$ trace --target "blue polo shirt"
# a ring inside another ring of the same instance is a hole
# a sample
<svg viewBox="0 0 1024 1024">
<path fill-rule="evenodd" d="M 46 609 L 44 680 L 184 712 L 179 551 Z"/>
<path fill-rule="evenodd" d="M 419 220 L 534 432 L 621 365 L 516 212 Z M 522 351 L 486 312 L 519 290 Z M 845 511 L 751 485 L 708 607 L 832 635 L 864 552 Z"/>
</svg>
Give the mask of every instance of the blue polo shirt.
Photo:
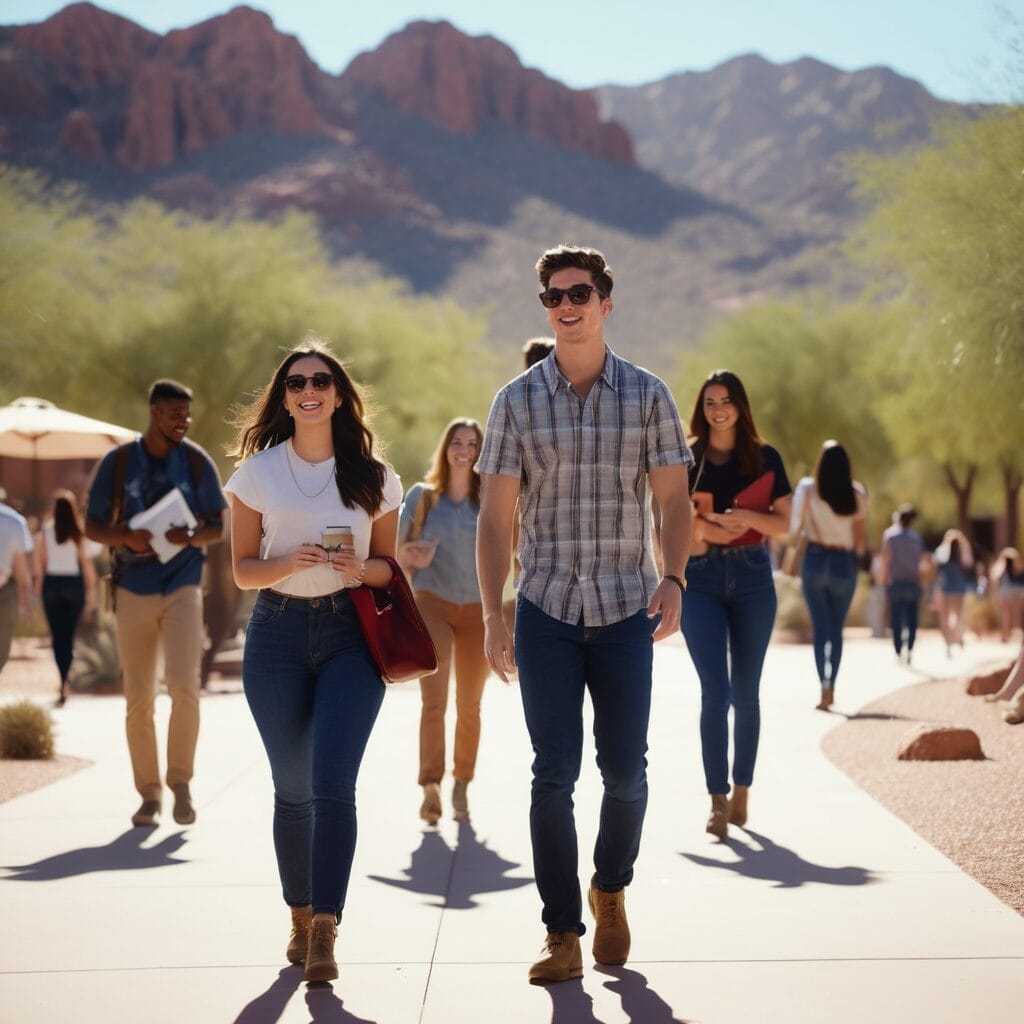
<svg viewBox="0 0 1024 1024">
<path fill-rule="evenodd" d="M 122 516 L 125 522 L 151 506 L 175 487 L 179 488 L 196 517 L 208 523 L 221 523 L 223 511 L 227 506 L 215 464 L 200 447 L 193 445 L 203 459 L 203 470 L 198 484 L 194 481 L 189 457 L 184 443 L 173 448 L 164 459 L 153 458 L 140 437 L 131 445 L 125 470 Z M 161 563 L 154 555 L 140 555 L 122 547 L 116 553 L 118 564 L 118 585 L 138 595 L 167 594 L 183 586 L 199 584 L 205 555 L 200 548 L 187 545 L 167 563 Z M 114 471 L 119 449 L 114 449 L 104 457 L 97 468 L 89 494 L 87 518 L 109 524 L 113 504 Z"/>
</svg>

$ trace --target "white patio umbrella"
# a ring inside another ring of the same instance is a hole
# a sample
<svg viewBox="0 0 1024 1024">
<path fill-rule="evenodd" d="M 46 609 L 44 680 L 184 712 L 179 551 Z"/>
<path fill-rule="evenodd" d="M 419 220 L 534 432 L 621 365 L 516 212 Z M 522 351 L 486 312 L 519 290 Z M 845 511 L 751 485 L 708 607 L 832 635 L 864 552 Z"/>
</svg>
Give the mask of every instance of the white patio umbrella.
<svg viewBox="0 0 1024 1024">
<path fill-rule="evenodd" d="M 77 459 L 99 458 L 112 448 L 137 437 L 136 431 L 61 409 L 48 400 L 32 397 L 21 397 L 9 405 L 0 407 L 0 456 L 38 460 Z"/>
</svg>

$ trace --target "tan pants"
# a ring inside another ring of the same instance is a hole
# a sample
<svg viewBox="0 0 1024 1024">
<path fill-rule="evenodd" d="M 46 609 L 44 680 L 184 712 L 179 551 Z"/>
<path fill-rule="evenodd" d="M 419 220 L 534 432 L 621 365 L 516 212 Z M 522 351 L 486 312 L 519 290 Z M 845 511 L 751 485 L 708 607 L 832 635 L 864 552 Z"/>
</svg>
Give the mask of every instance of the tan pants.
<svg viewBox="0 0 1024 1024">
<path fill-rule="evenodd" d="M 437 672 L 420 680 L 422 704 L 420 731 L 420 759 L 419 784 L 439 783 L 445 773 L 445 713 L 448 701 L 448 685 L 454 650 L 456 686 L 456 721 L 454 751 L 454 777 L 467 781 L 473 779 L 480 735 L 480 706 L 483 689 L 489 670 L 483 646 L 484 632 L 481 603 L 459 605 L 444 601 L 429 591 L 416 591 L 417 604 L 439 655 Z"/>
<path fill-rule="evenodd" d="M 191 782 L 199 725 L 200 664 L 203 645 L 202 592 L 198 586 L 183 586 L 168 594 L 137 595 L 121 587 L 117 590 L 116 613 L 118 645 L 122 665 L 126 703 L 126 732 L 136 788 L 144 799 L 160 799 L 162 793 L 154 718 L 157 689 L 156 673 L 159 645 L 164 653 L 164 679 L 172 704 L 167 743 L 167 785 Z"/>
</svg>

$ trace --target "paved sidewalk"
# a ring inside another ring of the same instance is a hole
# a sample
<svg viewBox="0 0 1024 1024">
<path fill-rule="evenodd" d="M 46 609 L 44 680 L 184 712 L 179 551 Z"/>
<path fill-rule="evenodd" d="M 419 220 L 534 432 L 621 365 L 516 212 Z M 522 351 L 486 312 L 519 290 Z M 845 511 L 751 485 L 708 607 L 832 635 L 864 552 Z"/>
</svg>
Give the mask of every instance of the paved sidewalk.
<svg viewBox="0 0 1024 1024">
<path fill-rule="evenodd" d="M 530 753 L 516 689 L 488 682 L 478 779 L 470 787 L 473 824 L 424 830 L 417 818 L 416 755 L 419 700 L 414 684 L 389 691 L 365 761 L 360 786 L 361 835 L 338 950 L 342 978 L 332 986 L 304 986 L 300 970 L 283 963 L 289 919 L 280 899 L 270 839 L 271 789 L 265 759 L 241 695 L 205 696 L 196 782 L 199 820 L 192 828 L 132 829 L 127 821 L 136 803 L 123 739 L 122 704 L 117 698 L 74 699 L 57 715 L 60 751 L 91 759 L 95 766 L 0 807 L 0 1019 L 13 1022 L 187 1024 L 463 1024 L 638 1024 L 766 1022 L 1010 1024 L 1024 1019 L 1017 983 L 1024 974 L 1024 921 L 856 787 L 820 753 L 820 739 L 842 719 L 813 711 L 816 692 L 810 647 L 782 645 L 770 649 L 763 687 L 762 744 L 748 827 L 720 843 L 703 832 L 707 801 L 700 768 L 696 677 L 680 640 L 658 646 L 650 763 L 651 800 L 643 848 L 627 901 L 635 942 L 626 968 L 597 968 L 584 938 L 585 976 L 547 989 L 526 984 L 526 969 L 544 938 L 531 870 L 527 822 Z M 865 639 L 848 643 L 836 706 L 846 712 L 923 676 L 896 665 L 889 644 Z M 588 877 L 600 791 L 590 747 L 577 793 L 582 877 Z M 939 677 L 1011 651 L 982 641 L 950 663 L 934 637 L 924 637 L 915 669 Z"/>
</svg>

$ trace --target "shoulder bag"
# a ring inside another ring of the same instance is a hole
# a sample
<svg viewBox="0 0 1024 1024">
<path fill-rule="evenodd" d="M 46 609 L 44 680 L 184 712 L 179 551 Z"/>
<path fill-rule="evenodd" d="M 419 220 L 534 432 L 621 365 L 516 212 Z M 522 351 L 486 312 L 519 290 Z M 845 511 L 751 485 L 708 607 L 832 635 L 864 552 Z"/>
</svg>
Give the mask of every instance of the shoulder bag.
<svg viewBox="0 0 1024 1024">
<path fill-rule="evenodd" d="M 782 559 L 780 568 L 783 575 L 791 577 L 799 577 L 810 537 L 810 531 L 807 524 L 808 516 L 813 520 L 810 504 L 813 494 L 809 488 L 802 507 L 800 523 L 796 538 L 787 547 Z"/>
</svg>

